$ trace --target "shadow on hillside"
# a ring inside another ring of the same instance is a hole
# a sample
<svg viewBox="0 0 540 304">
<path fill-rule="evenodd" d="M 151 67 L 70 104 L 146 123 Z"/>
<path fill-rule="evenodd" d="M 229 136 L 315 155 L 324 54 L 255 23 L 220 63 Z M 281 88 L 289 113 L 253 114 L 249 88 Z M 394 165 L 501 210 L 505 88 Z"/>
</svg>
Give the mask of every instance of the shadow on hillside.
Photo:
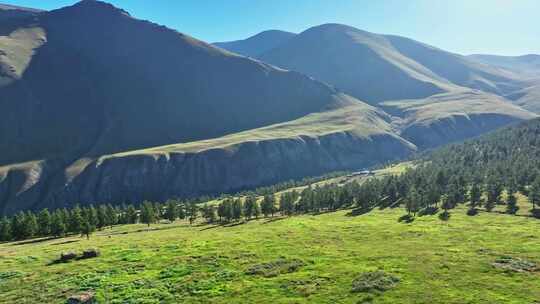
<svg viewBox="0 0 540 304">
<path fill-rule="evenodd" d="M 267 224 L 282 220 L 289 218 L 290 217 L 283 216 L 279 216 L 281 217 L 274 217 L 267 220 L 262 223 L 263 224 Z"/>
<path fill-rule="evenodd" d="M 359 216 L 366 214 L 372 211 L 374 209 L 368 208 L 354 208 L 356 209 L 352 209 L 350 212 L 346 213 L 346 216 L 352 217 Z"/>
<path fill-rule="evenodd" d="M 81 240 L 67 240 L 69 241 L 65 241 L 56 243 L 49 244 L 54 246 L 68 244 L 78 242 Z"/>
<path fill-rule="evenodd" d="M 51 240 L 56 239 L 56 237 L 48 237 L 46 238 L 33 239 L 29 240 L 16 242 L 11 244 L 11 246 L 15 246 L 24 245 L 30 244 L 39 243 Z"/>
</svg>

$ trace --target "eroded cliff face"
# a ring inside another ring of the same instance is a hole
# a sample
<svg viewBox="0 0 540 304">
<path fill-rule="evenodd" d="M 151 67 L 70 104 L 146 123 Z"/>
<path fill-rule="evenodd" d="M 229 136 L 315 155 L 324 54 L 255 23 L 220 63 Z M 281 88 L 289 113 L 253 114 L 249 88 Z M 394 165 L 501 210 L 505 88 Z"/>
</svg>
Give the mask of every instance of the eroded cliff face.
<svg viewBox="0 0 540 304">
<path fill-rule="evenodd" d="M 484 113 L 482 114 L 466 114 L 449 116 L 424 124 L 420 123 L 411 125 L 402 131 L 401 136 L 409 141 L 414 142 L 417 147 L 421 149 L 431 148 L 449 143 L 458 141 L 477 136 L 504 126 L 510 124 L 518 122 L 523 120 L 516 117 L 499 114 L 490 114 Z"/>
<path fill-rule="evenodd" d="M 69 181 L 63 173 L 66 167 L 59 164 L 40 164 L 41 173 L 34 177 L 34 183 L 29 187 L 24 187 L 28 180 L 29 172 L 24 170 L 10 171 L 0 182 L 0 199 L 5 213 L 11 213 L 24 208 L 55 208 L 74 204 L 140 202 L 144 200 L 162 201 L 172 197 L 184 197 L 212 193 L 220 193 L 271 184 L 290 179 L 323 174 L 330 171 L 361 168 L 385 161 L 406 157 L 415 150 L 413 145 L 394 135 L 386 134 L 374 135 L 368 138 L 360 137 L 348 132 L 341 132 L 319 137 L 302 137 L 254 142 L 247 142 L 225 149 L 215 149 L 194 153 L 178 153 L 166 155 L 139 155 L 108 158 L 91 162 L 82 172 Z M 54 165 L 57 170 L 50 170 Z"/>
</svg>

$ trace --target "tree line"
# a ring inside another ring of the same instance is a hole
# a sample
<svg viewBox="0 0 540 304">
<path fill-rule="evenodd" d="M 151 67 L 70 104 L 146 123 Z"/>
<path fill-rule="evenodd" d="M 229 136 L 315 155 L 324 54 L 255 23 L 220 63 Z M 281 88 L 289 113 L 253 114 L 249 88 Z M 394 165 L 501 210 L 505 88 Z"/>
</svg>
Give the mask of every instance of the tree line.
<svg viewBox="0 0 540 304">
<path fill-rule="evenodd" d="M 450 211 L 462 203 L 468 206 L 467 215 L 476 215 L 481 208 L 490 213 L 497 205 L 503 205 L 507 214 L 515 214 L 519 209 L 516 196 L 518 192 L 527 196 L 531 206 L 530 215 L 540 219 L 540 120 L 536 119 L 513 127 L 506 128 L 473 140 L 451 145 L 426 153 L 416 160 L 413 167 L 399 175 L 369 178 L 360 183 L 332 184 L 317 187 L 310 184 L 301 191 L 291 191 L 279 193 L 283 186 L 261 188 L 258 192 L 248 192 L 241 198 L 226 196 L 218 203 L 204 203 L 202 199 L 187 201 L 170 200 L 164 204 L 147 202 L 137 206 L 131 205 L 114 206 L 110 205 L 75 207 L 71 209 L 43 210 L 36 213 L 31 211 L 21 212 L 9 218 L 5 217 L 0 220 L 0 241 L 22 240 L 34 237 L 59 237 L 69 234 L 79 234 L 89 237 L 95 230 L 122 224 L 144 223 L 149 225 L 163 219 L 171 221 L 186 219 L 192 224 L 201 216 L 208 223 L 225 223 L 262 217 L 291 216 L 295 214 L 327 212 L 351 207 L 353 214 L 367 213 L 374 208 L 384 208 L 405 207 L 409 221 L 419 214 L 435 214 L 441 209 L 440 218 L 447 220 L 450 216 Z M 315 181 L 318 179 L 307 179 L 303 181 Z"/>
</svg>

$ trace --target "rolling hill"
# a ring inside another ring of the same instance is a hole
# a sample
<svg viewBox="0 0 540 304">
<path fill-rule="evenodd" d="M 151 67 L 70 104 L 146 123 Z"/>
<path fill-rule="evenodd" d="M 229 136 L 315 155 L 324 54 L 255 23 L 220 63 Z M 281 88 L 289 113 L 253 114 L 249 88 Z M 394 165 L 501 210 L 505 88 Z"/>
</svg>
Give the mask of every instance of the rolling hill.
<svg viewBox="0 0 540 304">
<path fill-rule="evenodd" d="M 366 166 L 380 161 L 402 157 L 415 150 L 415 146 L 399 137 L 392 128 L 389 115 L 308 77 L 228 52 L 165 27 L 133 18 L 126 12 L 101 1 L 85 0 L 76 5 L 23 18 L 10 19 L 0 23 L 0 112 L 8 114 L 0 122 L 0 205 L 5 213 L 27 208 L 58 207 L 75 203 L 156 199 L 179 195 L 197 195 L 201 193 L 224 191 L 355 166 Z M 164 156 L 159 146 L 175 145 L 174 151 Z M 105 161 L 99 160 L 108 155 L 115 155 Z M 150 149 L 148 153 L 131 152 Z M 379 153 L 386 148 L 393 153 Z M 193 146 L 206 147 L 193 151 Z"/>
</svg>

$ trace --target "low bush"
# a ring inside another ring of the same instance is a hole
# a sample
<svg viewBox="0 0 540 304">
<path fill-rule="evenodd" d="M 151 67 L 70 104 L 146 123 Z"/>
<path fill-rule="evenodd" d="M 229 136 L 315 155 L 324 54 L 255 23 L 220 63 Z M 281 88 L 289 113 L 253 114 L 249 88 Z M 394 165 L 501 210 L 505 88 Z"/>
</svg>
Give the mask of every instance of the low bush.
<svg viewBox="0 0 540 304">
<path fill-rule="evenodd" d="M 373 272 L 369 272 L 363 273 L 352 282 L 352 292 L 368 292 L 375 291 L 382 292 L 390 289 L 395 287 L 399 282 L 399 278 L 381 271 L 375 271 Z"/>
</svg>

